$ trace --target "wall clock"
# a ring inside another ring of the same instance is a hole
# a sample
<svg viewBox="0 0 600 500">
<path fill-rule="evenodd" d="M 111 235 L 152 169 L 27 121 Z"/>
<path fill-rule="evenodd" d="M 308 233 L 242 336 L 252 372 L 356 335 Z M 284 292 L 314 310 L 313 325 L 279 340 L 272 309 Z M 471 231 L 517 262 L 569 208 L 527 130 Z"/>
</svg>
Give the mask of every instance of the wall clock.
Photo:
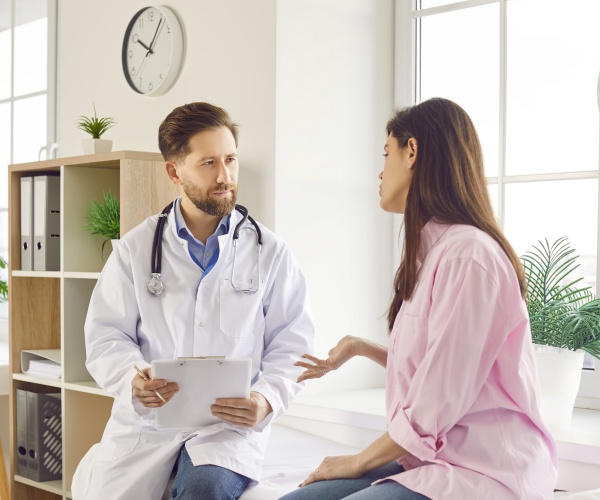
<svg viewBox="0 0 600 500">
<path fill-rule="evenodd" d="M 129 23 L 124 37 L 122 51 L 122 61 L 123 71 L 127 82 L 132 89 L 140 94 L 157 96 L 168 90 L 176 80 L 182 65 L 184 48 L 183 31 L 180 23 L 175 13 L 170 9 L 164 6 L 157 7 L 151 6 L 142 9 L 135 14 Z"/>
</svg>

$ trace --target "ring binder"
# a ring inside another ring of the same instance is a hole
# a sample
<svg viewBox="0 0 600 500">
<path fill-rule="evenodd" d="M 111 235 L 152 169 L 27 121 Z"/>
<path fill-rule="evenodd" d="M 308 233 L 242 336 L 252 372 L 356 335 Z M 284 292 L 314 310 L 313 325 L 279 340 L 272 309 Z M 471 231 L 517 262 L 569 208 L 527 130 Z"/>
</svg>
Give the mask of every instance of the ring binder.
<svg viewBox="0 0 600 500">
<path fill-rule="evenodd" d="M 60 271 L 60 177 L 52 175 L 33 176 L 33 270 L 40 271 Z"/>
<path fill-rule="evenodd" d="M 21 241 L 21 270 L 25 271 L 29 271 L 33 270 L 33 177 L 29 176 L 25 176 L 20 178 L 20 191 Z"/>
</svg>

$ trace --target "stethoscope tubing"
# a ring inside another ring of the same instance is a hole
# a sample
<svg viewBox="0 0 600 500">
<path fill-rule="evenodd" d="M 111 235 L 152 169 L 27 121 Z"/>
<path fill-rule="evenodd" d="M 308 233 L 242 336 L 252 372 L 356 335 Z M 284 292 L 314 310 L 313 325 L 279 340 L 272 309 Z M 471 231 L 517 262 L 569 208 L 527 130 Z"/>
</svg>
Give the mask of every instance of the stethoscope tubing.
<svg viewBox="0 0 600 500">
<path fill-rule="evenodd" d="M 151 275 L 146 287 L 147 291 L 152 295 L 159 296 L 164 292 L 164 285 L 161 279 L 162 249 L 162 240 L 164 228 L 168 215 L 175 203 L 172 202 L 166 206 L 158 216 L 157 227 L 154 234 L 153 239 L 151 259 Z M 232 237 L 235 248 L 242 227 L 247 220 L 252 224 L 256 231 L 257 241 L 258 262 L 259 268 L 258 286 L 260 286 L 260 250 L 262 246 L 262 233 L 259 226 L 256 222 L 249 214 L 247 208 L 241 205 L 235 205 L 235 209 L 242 215 L 242 219 L 235 226 Z M 257 289 L 252 290 L 245 290 L 246 293 L 254 293 Z M 233 273 L 232 275 L 232 286 L 233 284 Z"/>
</svg>

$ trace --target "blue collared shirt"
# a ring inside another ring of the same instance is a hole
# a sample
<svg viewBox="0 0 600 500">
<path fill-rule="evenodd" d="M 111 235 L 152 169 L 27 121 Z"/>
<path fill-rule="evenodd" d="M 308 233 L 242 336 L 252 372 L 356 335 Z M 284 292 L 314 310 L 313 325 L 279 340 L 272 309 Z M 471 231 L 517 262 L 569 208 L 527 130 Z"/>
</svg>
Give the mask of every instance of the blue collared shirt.
<svg viewBox="0 0 600 500">
<path fill-rule="evenodd" d="M 217 262 L 219 254 L 219 246 L 218 237 L 228 233 L 229 229 L 230 214 L 223 217 L 214 233 L 210 236 L 205 244 L 196 239 L 189 230 L 182 215 L 180 207 L 181 198 L 178 198 L 175 203 L 175 215 L 176 227 L 178 236 L 188 242 L 188 247 L 189 253 L 193 261 L 207 274 Z"/>
</svg>

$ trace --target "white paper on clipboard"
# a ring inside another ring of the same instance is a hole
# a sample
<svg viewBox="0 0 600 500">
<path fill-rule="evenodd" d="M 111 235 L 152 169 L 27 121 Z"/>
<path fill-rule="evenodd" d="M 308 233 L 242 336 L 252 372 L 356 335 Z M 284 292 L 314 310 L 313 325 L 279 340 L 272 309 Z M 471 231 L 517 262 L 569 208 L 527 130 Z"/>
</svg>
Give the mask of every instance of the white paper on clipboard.
<svg viewBox="0 0 600 500">
<path fill-rule="evenodd" d="M 156 417 L 155 424 L 158 429 L 196 429 L 211 424 L 224 421 L 212 415 L 210 407 L 219 398 L 249 398 L 250 394 L 251 374 L 251 360 L 247 358 L 218 359 L 204 358 L 185 358 L 172 360 L 155 360 L 151 362 L 152 379 L 164 379 L 178 384 L 179 390 L 169 402 L 156 410 Z"/>
</svg>

